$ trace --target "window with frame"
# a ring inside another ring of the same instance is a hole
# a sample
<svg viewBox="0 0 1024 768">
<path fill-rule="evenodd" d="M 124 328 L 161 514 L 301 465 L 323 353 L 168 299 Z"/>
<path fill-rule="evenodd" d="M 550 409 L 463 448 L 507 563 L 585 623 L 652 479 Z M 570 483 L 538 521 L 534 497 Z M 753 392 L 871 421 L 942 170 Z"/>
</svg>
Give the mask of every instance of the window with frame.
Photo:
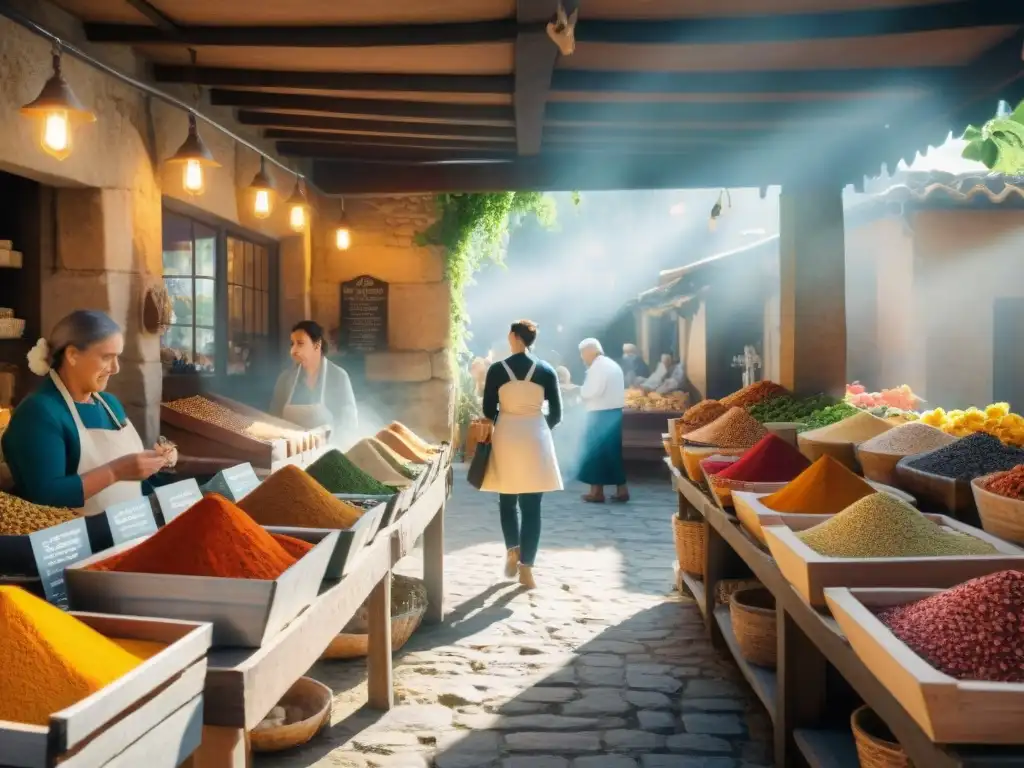
<svg viewBox="0 0 1024 768">
<path fill-rule="evenodd" d="M 252 364 L 254 355 L 259 353 L 268 344 L 270 335 L 270 254 L 267 247 L 230 235 L 226 238 L 227 264 L 229 353 L 228 358 L 228 374 L 246 373 Z"/>
<path fill-rule="evenodd" d="M 172 305 L 171 323 L 161 338 L 162 358 L 172 369 L 183 368 L 206 373 L 214 372 L 216 367 L 217 267 L 217 231 L 198 222 L 166 211 L 163 220 L 163 242 L 162 255 L 164 280 Z"/>
</svg>

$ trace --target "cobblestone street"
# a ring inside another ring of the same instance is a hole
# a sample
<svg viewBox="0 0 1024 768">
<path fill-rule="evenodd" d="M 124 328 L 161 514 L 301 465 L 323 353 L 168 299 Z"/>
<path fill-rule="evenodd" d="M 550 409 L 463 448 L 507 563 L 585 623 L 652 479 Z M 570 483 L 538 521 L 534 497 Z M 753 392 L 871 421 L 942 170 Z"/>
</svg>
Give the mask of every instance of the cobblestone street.
<svg viewBox="0 0 1024 768">
<path fill-rule="evenodd" d="M 337 692 L 331 728 L 300 751 L 257 757 L 257 768 L 343 767 L 446 768 L 752 768 L 770 765 L 769 722 L 729 658 L 710 648 L 696 604 L 671 592 L 674 551 L 669 518 L 676 505 L 667 479 L 656 476 L 632 486 L 633 500 L 628 506 L 582 504 L 577 486 L 545 497 L 541 551 L 535 570 L 540 589 L 528 593 L 499 578 L 504 556 L 495 496 L 474 492 L 457 469 L 454 493 L 446 515 L 446 623 L 440 627 L 421 628 L 395 659 L 396 707 L 386 715 L 366 710 L 365 664 L 349 662 L 321 663 L 310 673 Z M 421 576 L 419 564 L 411 557 L 398 570 Z"/>
</svg>

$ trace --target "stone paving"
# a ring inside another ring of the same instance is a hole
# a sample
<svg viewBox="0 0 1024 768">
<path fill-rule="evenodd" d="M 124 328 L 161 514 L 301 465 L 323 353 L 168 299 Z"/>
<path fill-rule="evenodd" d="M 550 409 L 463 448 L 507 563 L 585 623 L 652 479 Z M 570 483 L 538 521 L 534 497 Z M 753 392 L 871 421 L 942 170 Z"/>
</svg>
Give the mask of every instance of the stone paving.
<svg viewBox="0 0 1024 768">
<path fill-rule="evenodd" d="M 446 624 L 421 629 L 395 657 L 396 707 L 386 714 L 366 710 L 365 665 L 360 662 L 321 662 L 310 673 L 337 692 L 331 727 L 299 751 L 257 756 L 256 768 L 427 768 L 757 768 L 771 765 L 768 718 L 750 694 L 730 658 L 710 648 L 696 604 L 671 591 L 674 552 L 669 518 L 676 505 L 668 481 L 658 475 L 634 484 L 630 505 L 583 505 L 576 486 L 545 498 L 541 552 L 534 572 L 540 588 L 528 593 L 501 579 L 503 552 L 495 497 L 473 491 L 458 472 L 446 519 Z M 420 576 L 420 565 L 413 556 L 400 565 L 399 571 Z"/>
</svg>

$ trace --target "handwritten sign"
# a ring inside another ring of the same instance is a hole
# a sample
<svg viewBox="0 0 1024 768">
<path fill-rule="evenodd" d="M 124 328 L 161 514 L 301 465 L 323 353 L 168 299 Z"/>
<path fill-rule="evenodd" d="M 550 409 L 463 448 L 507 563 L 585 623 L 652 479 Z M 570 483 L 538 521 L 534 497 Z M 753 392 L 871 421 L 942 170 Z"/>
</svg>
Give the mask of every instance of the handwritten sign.
<svg viewBox="0 0 1024 768">
<path fill-rule="evenodd" d="M 154 495 L 165 525 L 194 504 L 202 499 L 202 493 L 195 478 L 190 478 L 179 482 L 157 488 Z"/>
<path fill-rule="evenodd" d="M 388 346 L 387 334 L 388 322 L 388 283 L 368 275 L 364 275 L 341 284 L 339 347 L 343 350 L 360 353 L 365 353 L 386 350 Z"/>
<path fill-rule="evenodd" d="M 203 488 L 204 492 L 214 492 L 224 496 L 233 502 L 237 503 L 255 488 L 260 483 L 250 463 L 243 463 L 217 473 Z"/>
<path fill-rule="evenodd" d="M 155 533 L 158 527 L 150 498 L 144 496 L 113 505 L 100 514 L 86 518 L 91 545 L 94 552 L 98 552 L 134 539 Z"/>
<path fill-rule="evenodd" d="M 30 534 L 28 537 L 37 569 L 45 596 L 48 601 L 66 610 L 68 606 L 68 600 L 64 572 L 65 568 L 87 557 L 92 554 L 85 519 L 79 518 Z"/>
</svg>

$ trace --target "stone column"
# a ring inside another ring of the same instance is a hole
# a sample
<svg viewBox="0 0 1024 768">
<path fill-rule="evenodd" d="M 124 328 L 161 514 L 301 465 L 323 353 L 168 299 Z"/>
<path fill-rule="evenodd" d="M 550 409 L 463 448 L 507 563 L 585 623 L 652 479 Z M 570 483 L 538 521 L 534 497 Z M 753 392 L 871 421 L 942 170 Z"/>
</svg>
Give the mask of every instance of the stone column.
<svg viewBox="0 0 1024 768">
<path fill-rule="evenodd" d="M 846 376 L 845 247 L 842 190 L 839 186 L 821 183 L 784 187 L 780 197 L 780 384 L 799 394 L 808 395 L 823 392 L 840 398 L 845 390 Z"/>
<path fill-rule="evenodd" d="M 290 330 L 296 323 L 312 317 L 310 290 L 312 270 L 312 264 L 309 229 L 303 234 L 281 239 L 279 245 L 279 267 L 280 329 L 286 348 Z"/>
</svg>

